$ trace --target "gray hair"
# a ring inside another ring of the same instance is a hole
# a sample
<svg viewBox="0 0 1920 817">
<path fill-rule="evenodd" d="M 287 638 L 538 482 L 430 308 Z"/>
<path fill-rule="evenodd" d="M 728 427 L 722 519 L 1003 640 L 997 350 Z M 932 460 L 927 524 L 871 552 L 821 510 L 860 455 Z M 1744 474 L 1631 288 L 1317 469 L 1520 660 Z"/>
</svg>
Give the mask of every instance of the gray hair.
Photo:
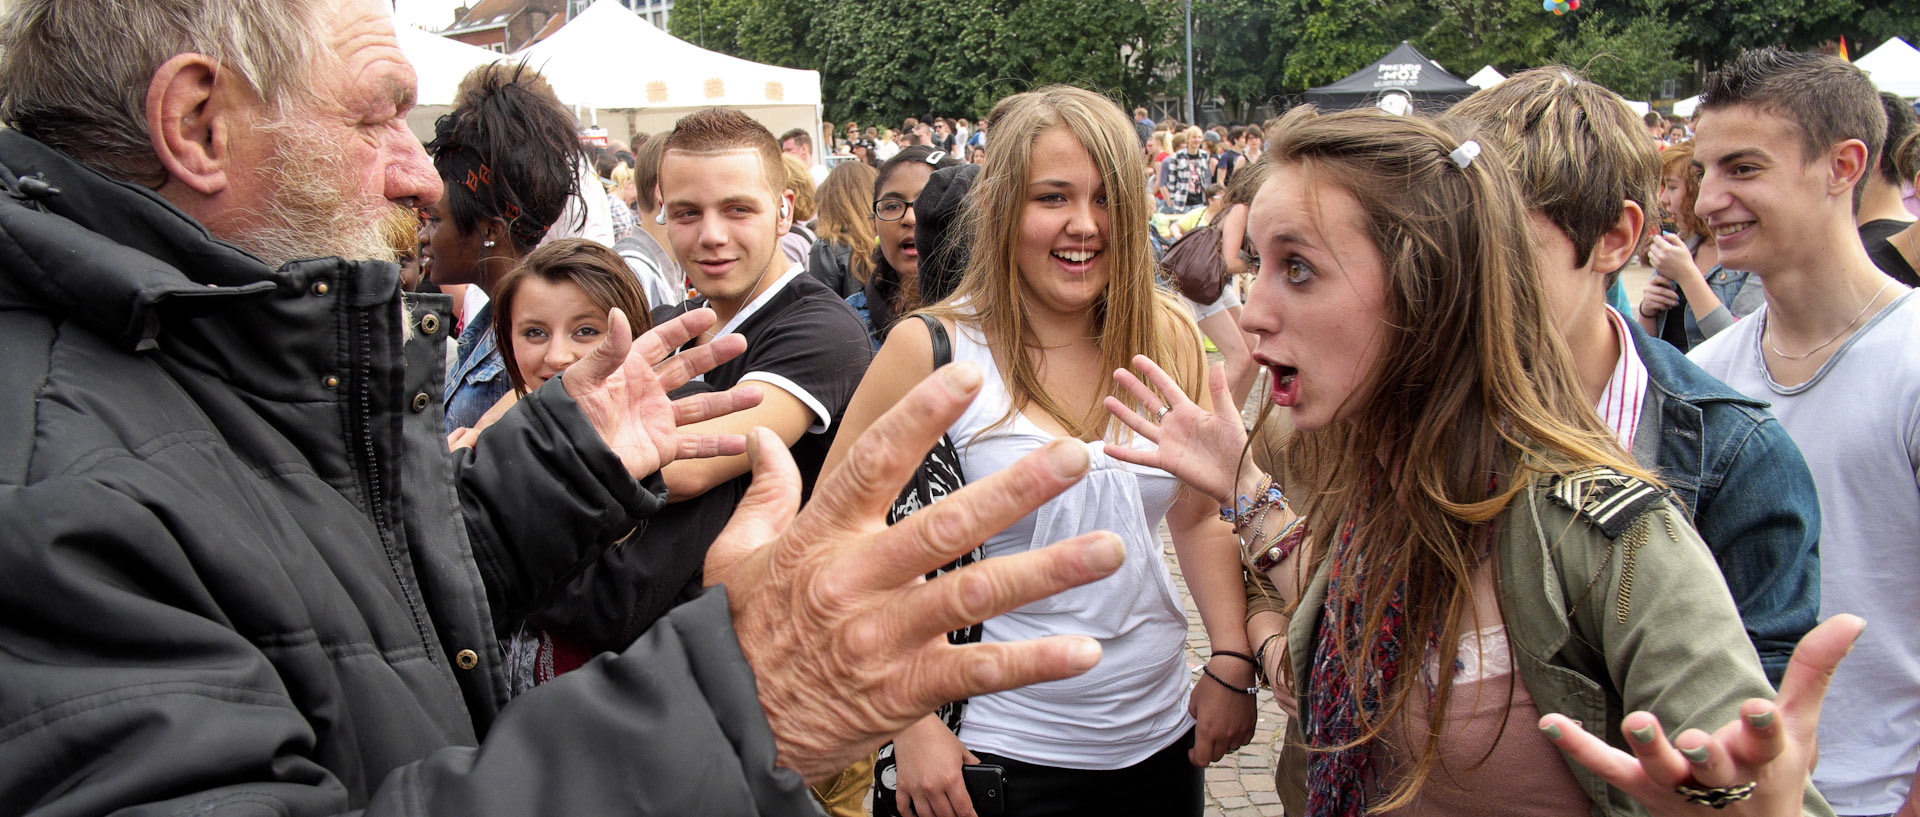
<svg viewBox="0 0 1920 817">
<path fill-rule="evenodd" d="M 240 76 L 275 111 L 293 94 L 308 95 L 315 61 L 324 50 L 322 22 L 332 4 L 322 0 L 14 0 L 0 23 L 0 121 L 112 177 L 155 187 L 165 180 L 164 170 L 155 157 L 146 121 L 146 96 L 155 69 L 179 53 L 202 53 Z"/>
</svg>

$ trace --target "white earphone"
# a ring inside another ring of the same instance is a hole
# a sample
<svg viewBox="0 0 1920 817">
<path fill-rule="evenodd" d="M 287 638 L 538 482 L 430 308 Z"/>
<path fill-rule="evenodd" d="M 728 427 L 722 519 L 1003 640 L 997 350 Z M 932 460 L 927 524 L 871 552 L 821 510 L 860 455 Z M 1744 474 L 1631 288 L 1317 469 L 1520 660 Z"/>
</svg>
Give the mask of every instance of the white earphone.
<svg viewBox="0 0 1920 817">
<path fill-rule="evenodd" d="M 780 217 L 784 218 L 789 215 L 789 206 L 783 202 L 780 207 Z"/>
<path fill-rule="evenodd" d="M 655 219 L 656 224 L 660 225 L 664 225 L 667 223 L 666 212 L 666 208 L 663 202 L 660 210 Z"/>
</svg>

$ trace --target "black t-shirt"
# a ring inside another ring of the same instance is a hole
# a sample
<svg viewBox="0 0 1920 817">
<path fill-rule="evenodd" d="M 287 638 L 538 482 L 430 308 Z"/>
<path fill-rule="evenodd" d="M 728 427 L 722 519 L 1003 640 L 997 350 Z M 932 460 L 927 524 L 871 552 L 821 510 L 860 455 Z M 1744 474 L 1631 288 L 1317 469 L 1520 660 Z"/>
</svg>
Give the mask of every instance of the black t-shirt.
<svg viewBox="0 0 1920 817">
<path fill-rule="evenodd" d="M 1869 257 L 1882 271 L 1909 287 L 1920 288 L 1920 275 L 1888 240 L 1883 239 L 1876 242 L 1869 242 L 1868 247 Z"/>
<path fill-rule="evenodd" d="M 800 399 L 815 415 L 810 429 L 790 448 L 803 478 L 803 496 L 808 496 L 838 430 L 839 423 L 873 355 L 868 336 L 856 312 L 816 278 L 799 272 L 729 331 L 741 333 L 749 343 L 746 352 L 706 373 L 704 381 L 719 390 L 730 389 L 744 380 L 759 381 L 767 388 L 780 388 Z M 658 308 L 652 313 L 656 323 L 705 305 L 706 298 L 695 298 L 682 305 Z M 738 476 L 743 487 L 750 475 Z"/>
<path fill-rule="evenodd" d="M 1890 236 L 1901 231 L 1913 223 L 1909 220 L 1887 219 L 1879 219 L 1859 225 L 1858 231 L 1865 246 L 1871 248 L 1884 241 Z"/>
</svg>

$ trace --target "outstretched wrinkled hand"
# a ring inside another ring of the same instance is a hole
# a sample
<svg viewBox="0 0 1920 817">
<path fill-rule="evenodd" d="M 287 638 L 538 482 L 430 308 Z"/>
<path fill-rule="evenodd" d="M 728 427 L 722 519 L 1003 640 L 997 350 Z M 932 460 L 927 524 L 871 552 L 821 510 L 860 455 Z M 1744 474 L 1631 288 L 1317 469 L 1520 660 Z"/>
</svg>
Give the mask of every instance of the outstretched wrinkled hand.
<svg viewBox="0 0 1920 817">
<path fill-rule="evenodd" d="M 1647 712 L 1630 713 L 1620 725 L 1634 754 L 1624 753 L 1583 730 L 1562 714 L 1543 716 L 1539 727 L 1572 759 L 1636 799 L 1653 814 L 1697 817 L 1704 812 L 1675 790 L 1678 785 L 1698 789 L 1733 787 L 1754 783 L 1751 798 L 1726 806 L 1726 813 L 1775 817 L 1801 814 L 1804 786 L 1817 755 L 1816 734 L 1823 699 L 1834 672 L 1865 626 L 1864 619 L 1844 613 L 1828 619 L 1803 637 L 1792 656 L 1775 701 L 1753 698 L 1740 705 L 1740 716 L 1710 735 L 1698 729 L 1686 730 L 1670 742 L 1655 718 Z"/>
<path fill-rule="evenodd" d="M 745 339 L 733 333 L 696 348 L 674 355 L 674 349 L 712 326 L 717 317 L 711 309 L 697 309 L 665 322 L 634 339 L 628 317 L 617 308 L 610 312 L 606 340 L 566 370 L 561 378 L 565 388 L 631 475 L 642 478 L 676 459 L 738 455 L 746 446 L 740 435 L 680 434 L 677 428 L 758 405 L 761 393 L 753 388 L 713 392 L 671 401 L 668 392 L 742 353 L 746 347 Z"/>
<path fill-rule="evenodd" d="M 799 509 L 800 480 L 790 455 L 778 437 L 763 427 L 752 430 L 747 451 L 753 463 L 753 483 L 706 557 L 706 582 L 727 585 L 735 633 L 755 676 L 758 695 L 776 740 L 779 762 L 814 783 L 836 773 L 944 702 L 1078 674 L 1098 663 L 1101 647 L 1091 638 L 1067 635 L 1022 642 L 951 645 L 946 632 L 1113 573 L 1124 557 L 1121 541 L 1110 532 L 1091 533 L 1042 549 L 982 561 L 927 582 L 923 574 L 954 559 L 1075 483 L 1090 467 L 1084 445 L 1058 441 L 889 527 L 883 521 L 893 500 L 935 442 L 977 394 L 982 379 L 977 367 L 961 362 L 944 367 L 918 385 L 861 436 L 842 465 L 821 477 L 806 508 Z"/>
<path fill-rule="evenodd" d="M 1208 378 L 1212 407 L 1211 412 L 1189 399 L 1174 380 L 1147 356 L 1136 355 L 1132 362 L 1152 385 L 1151 389 L 1127 369 L 1113 372 L 1114 380 L 1136 398 L 1151 417 L 1142 415 L 1110 395 L 1104 401 L 1106 409 L 1130 428 L 1156 444 L 1155 450 L 1141 450 L 1109 443 L 1103 448 L 1107 455 L 1126 462 L 1164 470 L 1223 505 L 1231 503 L 1236 493 L 1236 480 L 1247 439 L 1246 429 L 1230 396 L 1223 365 L 1211 365 Z"/>
</svg>

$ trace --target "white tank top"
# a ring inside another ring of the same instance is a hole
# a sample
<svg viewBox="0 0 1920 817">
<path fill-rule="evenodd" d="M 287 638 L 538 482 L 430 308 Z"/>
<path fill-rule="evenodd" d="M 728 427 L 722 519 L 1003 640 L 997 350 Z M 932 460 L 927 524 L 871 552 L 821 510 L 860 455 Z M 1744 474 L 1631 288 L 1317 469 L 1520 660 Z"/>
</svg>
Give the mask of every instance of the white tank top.
<svg viewBox="0 0 1920 817">
<path fill-rule="evenodd" d="M 982 642 L 1007 642 L 1069 633 L 1099 638 L 1104 651 L 1100 663 L 1082 676 L 970 699 L 959 737 L 972 750 L 990 752 L 1030 763 L 1073 769 L 1112 770 L 1134 765 L 1176 741 L 1193 724 L 1185 706 L 1191 679 L 1183 652 L 1189 622 L 1163 560 L 1158 529 L 1180 486 L 1170 473 L 1113 460 L 1096 443 L 1088 445 L 1092 466 L 1089 474 L 1072 488 L 985 542 L 986 558 L 1023 552 L 1094 530 L 1110 530 L 1125 541 L 1126 561 L 1116 574 L 985 621 Z M 1011 396 L 979 331 L 963 324 L 952 335 L 954 360 L 974 362 L 984 373 L 980 395 L 949 430 L 969 480 L 997 472 L 1056 438 L 1022 415 L 975 437 L 1006 414 Z M 1131 446 L 1146 448 L 1153 444 L 1133 434 Z"/>
</svg>

